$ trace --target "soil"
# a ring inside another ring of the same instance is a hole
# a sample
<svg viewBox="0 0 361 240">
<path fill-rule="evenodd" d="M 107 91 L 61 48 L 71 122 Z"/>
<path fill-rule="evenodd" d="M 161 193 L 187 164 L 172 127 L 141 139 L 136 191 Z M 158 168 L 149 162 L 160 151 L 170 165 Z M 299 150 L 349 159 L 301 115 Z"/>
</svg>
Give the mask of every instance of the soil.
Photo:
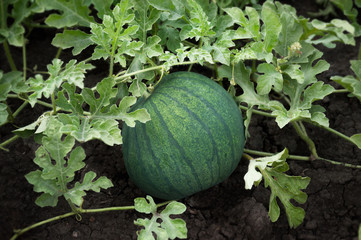
<svg viewBox="0 0 361 240">
<path fill-rule="evenodd" d="M 187 207 L 187 211 L 180 216 L 186 221 L 188 230 L 188 239 L 213 240 L 236 239 L 245 240 L 274 239 L 290 240 L 335 239 L 356 240 L 359 226 L 361 222 L 361 171 L 320 161 L 289 161 L 290 169 L 287 174 L 310 177 L 311 181 L 307 189 L 308 199 L 302 206 L 306 212 L 304 222 L 296 229 L 289 228 L 286 216 L 282 208 L 279 220 L 273 224 L 268 218 L 268 206 L 270 191 L 262 185 L 251 190 L 245 190 L 243 177 L 247 170 L 247 163 L 245 159 L 226 181 L 210 189 L 181 200 Z M 13 233 L 13 229 L 23 228 L 29 225 L 71 211 L 66 201 L 61 198 L 57 207 L 40 208 L 33 203 L 38 195 L 24 177 L 27 173 L 36 169 L 33 159 L 38 145 L 30 138 L 18 140 L 8 146 L 10 152 L 0 151 L 0 239 L 9 239 Z M 130 210 L 103 213 L 83 214 L 81 222 L 71 217 L 45 224 L 22 235 L 19 239 L 73 239 L 108 239 L 136 239 L 136 231 L 141 229 L 133 224 L 134 220 L 145 216 Z M 85 198 L 84 208 L 96 208 L 132 205 L 134 197 L 144 197 L 145 193 L 141 191 L 129 180 L 122 161 L 121 146 L 110 147 L 98 141 L 92 141 L 82 145 L 86 151 L 86 168 L 77 175 L 79 179 L 85 171 L 92 170 L 111 179 L 115 187 L 97 193 L 89 192 Z M 309 152 L 306 146 L 290 127 L 279 129 L 273 119 L 255 116 L 250 127 L 251 137 L 247 143 L 247 148 L 277 153 L 287 147 L 290 153 L 307 156 Z M 331 127 L 349 136 L 361 132 L 361 103 L 355 98 L 350 98 L 345 94 L 333 94 L 320 103 L 326 108 Z M 320 156 L 338 161 L 356 164 L 361 164 L 361 150 L 349 143 L 322 129 L 306 124 L 307 131 L 316 144 Z M 33 68 L 44 69 L 56 53 L 56 49 L 50 46 L 54 31 L 39 29 L 32 32 L 28 48 L 28 67 Z M 351 74 L 348 60 L 357 58 L 360 38 L 356 46 L 337 45 L 335 49 L 319 48 L 325 53 L 324 57 L 331 65 L 330 70 L 318 77 L 328 83 L 330 76 Z M 33 109 L 29 107 L 23 111 L 15 124 L 22 127 L 38 117 L 44 109 L 38 108 Z M 304 1 L 308 4 L 298 6 L 297 1 L 288 1 L 295 5 L 302 14 L 315 9 L 311 1 Z M 0 143 L 11 137 L 13 126 L 0 128 Z M 17 63 L 21 67 L 21 49 L 11 48 Z M 89 76 L 90 81 L 100 79 L 103 73 L 98 70 Z M 69 51 L 64 51 L 62 58 L 68 60 L 71 56 Z M 1 65 L 7 64 L 1 50 L 0 55 Z M 13 101 L 14 106 L 21 103 Z"/>
</svg>

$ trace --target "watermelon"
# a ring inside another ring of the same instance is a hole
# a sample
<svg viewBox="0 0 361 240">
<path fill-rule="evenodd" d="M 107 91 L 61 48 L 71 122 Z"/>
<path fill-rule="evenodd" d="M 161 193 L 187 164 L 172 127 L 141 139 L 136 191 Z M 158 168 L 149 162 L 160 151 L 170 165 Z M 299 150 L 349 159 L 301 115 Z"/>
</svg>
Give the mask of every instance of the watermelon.
<svg viewBox="0 0 361 240">
<path fill-rule="evenodd" d="M 152 119 L 145 123 L 137 123 L 134 128 L 123 124 L 123 157 L 126 169 L 130 178 L 138 187 L 151 196 L 169 200 L 177 200 L 209 188 L 225 180 L 236 168 L 242 156 L 245 138 L 242 115 L 233 98 L 218 84 L 212 80 L 200 74 L 189 72 L 177 72 L 165 76 L 148 97 L 139 99 L 130 111 L 142 108 L 146 108 Z"/>
</svg>

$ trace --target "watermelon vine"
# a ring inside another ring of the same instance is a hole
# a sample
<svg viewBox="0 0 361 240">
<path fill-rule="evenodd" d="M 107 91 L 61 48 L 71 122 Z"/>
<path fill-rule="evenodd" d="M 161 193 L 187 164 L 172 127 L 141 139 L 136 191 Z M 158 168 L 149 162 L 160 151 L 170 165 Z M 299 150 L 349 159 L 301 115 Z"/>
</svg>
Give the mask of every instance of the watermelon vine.
<svg viewBox="0 0 361 240">
<path fill-rule="evenodd" d="M 274 119 L 280 129 L 289 125 L 308 146 L 311 156 L 289 156 L 287 148 L 279 153 L 267 153 L 245 148 L 243 157 L 249 160 L 248 172 L 244 177 L 246 190 L 259 185 L 263 179 L 265 187 L 270 187 L 269 217 L 271 221 L 278 221 L 282 205 L 291 228 L 299 226 L 303 221 L 306 212 L 299 206 L 294 206 L 291 199 L 303 205 L 307 200 L 306 189 L 310 181 L 309 177 L 289 176 L 287 160 L 319 160 L 354 168 L 361 166 L 340 162 L 320 156 L 313 141 L 308 135 L 305 123 L 319 127 L 346 140 L 361 150 L 361 132 L 348 136 L 330 128 L 325 108 L 316 103 L 329 95 L 346 93 L 361 101 L 361 59 L 350 61 L 353 75 L 332 77 L 333 86 L 318 79 L 318 75 L 328 70 L 331 66 L 322 58 L 323 53 L 315 47 L 320 44 L 328 48 L 334 48 L 336 43 L 355 45 L 355 38 L 361 35 L 361 28 L 350 11 L 360 7 L 359 1 L 347 6 L 340 1 L 332 1 L 332 9 L 339 8 L 349 20 L 335 19 L 329 22 L 299 16 L 293 6 L 276 1 L 243 1 L 244 6 L 237 5 L 237 1 L 201 1 L 123 0 L 119 1 L 73 0 L 0 0 L 0 38 L 10 70 L 0 70 L 0 127 L 13 127 L 13 136 L 0 143 L 0 150 L 10 151 L 12 142 L 22 137 L 34 137 L 38 145 L 33 162 L 39 167 L 25 176 L 36 192 L 41 193 L 35 202 L 39 207 L 56 206 L 59 197 L 66 198 L 72 212 L 58 216 L 16 231 L 12 239 L 40 225 L 74 215 L 81 220 L 81 215 L 91 212 L 130 210 L 153 214 L 152 219 L 138 219 L 135 224 L 144 227 L 138 234 L 138 239 L 154 239 L 153 233 L 161 239 L 187 238 L 187 230 L 184 220 L 169 218 L 173 214 L 182 214 L 186 209 L 185 205 L 175 201 L 167 202 L 156 205 L 151 197 L 135 199 L 135 205 L 127 207 L 112 207 L 101 209 L 83 209 L 82 205 L 87 191 L 98 191 L 118 186 L 105 176 L 98 176 L 92 171 L 86 173 L 81 181 L 75 181 L 78 171 L 84 169 L 86 156 L 81 144 L 97 139 L 107 145 L 116 147 L 123 144 L 127 158 L 135 158 L 143 154 L 142 158 L 151 151 L 135 154 L 139 142 L 145 142 L 150 145 L 157 141 L 157 135 L 152 136 L 148 127 L 156 129 L 156 116 L 149 110 L 157 107 L 140 102 L 148 97 L 155 99 L 157 92 L 171 78 L 173 72 L 180 69 L 204 74 L 195 78 L 210 80 L 209 90 L 196 97 L 208 101 L 204 105 L 217 102 L 212 97 L 225 89 L 227 93 L 225 102 L 220 102 L 211 109 L 221 109 L 241 119 L 243 113 L 245 132 L 240 120 L 237 128 L 232 128 L 228 137 L 220 136 L 226 145 L 214 147 L 219 155 L 223 154 L 218 163 L 230 159 L 229 155 L 220 151 L 232 147 L 233 157 L 225 173 L 211 173 L 220 176 L 211 181 L 206 177 L 196 177 L 200 187 L 190 185 L 179 194 L 171 192 L 179 178 L 188 179 L 188 174 L 169 180 L 171 187 L 156 191 L 157 179 L 139 179 L 142 174 L 128 162 L 129 172 L 140 185 L 153 181 L 153 187 L 143 187 L 157 197 L 178 200 L 223 181 L 237 166 L 242 154 L 244 143 L 238 143 L 234 149 L 229 138 L 252 138 L 248 130 L 254 113 Z M 58 29 L 51 44 L 59 49 L 57 55 L 45 69 L 28 69 L 26 63 L 27 37 L 32 28 L 43 27 Z M 191 73 L 186 73 L 175 84 L 161 93 L 168 98 L 159 100 L 178 103 L 178 111 L 185 110 L 213 136 L 221 134 L 212 130 L 223 126 L 202 122 L 198 109 L 185 109 L 187 95 L 178 95 L 169 89 L 179 87 L 191 77 Z M 47 108 L 34 122 L 19 127 L 13 123 L 24 108 L 33 108 L 40 105 Z M 108 72 L 90 87 L 86 82 L 89 72 L 96 68 L 99 60 L 108 64 Z M 22 70 L 15 63 L 9 46 L 22 48 L 23 59 Z M 69 61 L 61 60 L 62 54 L 67 48 L 72 51 L 73 59 Z M 23 103 L 15 110 L 10 103 L 15 98 Z M 40 13 L 47 18 L 39 23 L 35 17 Z M 162 154 L 175 155 L 175 150 L 171 153 L 154 153 L 154 158 Z M 167 118 L 162 114 L 163 121 L 157 124 L 167 125 Z M 193 166 L 193 175 L 201 175 L 200 171 Z M 132 131 L 136 131 L 136 138 L 127 136 Z M 157 207 L 168 205 L 158 214 Z M 201 134 L 191 129 L 186 134 Z M 201 168 L 216 168 L 205 163 Z M 195 86 L 190 95 L 197 95 Z M 214 111 L 219 116 L 225 112 Z M 172 138 L 175 146 L 179 140 Z M 181 128 L 174 128 L 172 134 Z"/>
</svg>

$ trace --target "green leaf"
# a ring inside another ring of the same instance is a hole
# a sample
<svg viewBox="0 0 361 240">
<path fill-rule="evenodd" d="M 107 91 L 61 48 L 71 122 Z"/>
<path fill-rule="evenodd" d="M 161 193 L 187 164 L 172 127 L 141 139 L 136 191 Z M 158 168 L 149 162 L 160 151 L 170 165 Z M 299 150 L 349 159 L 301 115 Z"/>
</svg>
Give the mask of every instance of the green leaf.
<svg viewBox="0 0 361 240">
<path fill-rule="evenodd" d="M 67 81 L 68 83 L 73 84 L 80 88 L 84 87 L 83 79 L 84 81 L 86 71 L 94 68 L 91 64 L 87 64 L 84 62 L 76 63 L 76 60 L 72 60 L 66 64 L 64 69 L 62 69 L 63 63 L 60 59 L 54 59 L 51 64 L 47 66 L 49 74 L 50 75 L 47 80 L 44 81 L 43 77 L 39 74 L 35 75 L 35 78 L 30 78 L 28 81 L 30 86 L 28 91 L 33 92 L 29 97 L 29 101 L 32 106 L 34 106 L 37 100 L 43 96 L 48 99 L 57 89 L 59 89 L 63 82 Z"/>
<path fill-rule="evenodd" d="M 261 17 L 264 24 L 264 47 L 266 51 L 267 52 L 271 52 L 278 42 L 278 38 L 281 31 L 282 27 L 279 17 L 275 9 L 274 3 L 270 2 L 271 1 L 267 1 L 262 5 Z"/>
<path fill-rule="evenodd" d="M 187 230 L 185 221 L 179 218 L 175 219 L 170 218 L 170 215 L 177 215 L 181 214 L 186 211 L 186 206 L 183 204 L 178 202 L 172 201 L 166 207 L 161 213 L 161 219 L 163 220 L 161 224 L 161 227 L 167 231 L 168 238 L 171 239 L 179 238 L 182 239 L 186 239 L 187 237 Z"/>
<path fill-rule="evenodd" d="M 220 77 L 228 78 L 231 82 L 233 78 L 233 81 L 242 88 L 243 94 L 237 97 L 236 96 L 237 101 L 243 103 L 247 103 L 249 107 L 256 106 L 260 106 L 261 108 L 265 107 L 271 103 L 267 95 L 262 96 L 256 93 L 253 82 L 251 82 L 250 77 L 250 69 L 246 68 L 243 62 L 239 62 L 233 66 L 235 67 L 222 66 L 218 68 L 218 73 Z"/>
<path fill-rule="evenodd" d="M 42 207 L 49 206 L 56 206 L 58 199 L 58 197 L 63 196 L 67 199 L 71 200 L 76 205 L 80 206 L 82 202 L 82 197 L 85 196 L 84 190 L 92 190 L 98 192 L 100 187 L 105 188 L 112 186 L 109 180 L 103 177 L 94 182 L 95 173 L 86 173 L 82 184 L 76 183 L 72 189 L 68 189 L 68 184 L 73 181 L 76 172 L 83 168 L 86 164 L 82 161 L 85 159 L 85 151 L 79 146 L 74 149 L 75 141 L 73 137 L 69 136 L 63 137 L 62 131 L 58 131 L 64 126 L 61 122 L 56 119 L 56 117 L 51 116 L 44 131 L 44 136 L 41 141 L 42 145 L 38 148 L 34 162 L 42 169 L 40 170 L 32 171 L 25 176 L 29 183 L 34 184 L 34 191 L 44 193 L 36 199 L 36 204 Z"/>
<path fill-rule="evenodd" d="M 158 35 L 161 39 L 161 43 L 162 45 L 166 44 L 166 45 L 169 50 L 174 52 L 176 49 L 180 48 L 181 40 L 179 36 L 179 32 L 176 28 L 171 26 L 167 24 L 162 24 L 158 32 Z"/>
<path fill-rule="evenodd" d="M 295 228 L 302 224 L 303 220 L 305 216 L 305 211 L 300 207 L 296 207 L 289 201 L 292 199 L 301 204 L 305 203 L 307 199 L 307 194 L 301 191 L 301 190 L 306 188 L 310 182 L 310 178 L 306 177 L 293 176 L 289 176 L 285 174 L 274 169 L 267 168 L 263 171 L 265 182 L 265 187 L 271 186 L 270 187 L 272 191 L 270 199 L 269 210 L 269 215 L 272 222 L 276 222 L 279 217 L 280 213 L 280 209 L 277 202 L 277 198 L 281 201 L 285 209 L 289 225 L 291 228 Z"/>
<path fill-rule="evenodd" d="M 180 37 L 182 40 L 195 38 L 194 39 L 197 41 L 202 38 L 203 42 L 208 42 L 207 38 L 211 37 L 215 35 L 215 32 L 211 29 L 214 27 L 213 25 L 209 20 L 207 15 L 199 4 L 194 0 L 187 0 L 188 7 L 187 5 L 187 7 L 190 13 L 189 21 L 190 23 L 183 26 L 181 31 L 180 33 Z"/>
<path fill-rule="evenodd" d="M 348 96 L 353 96 L 358 98 L 361 102 L 361 60 L 351 60 L 351 68 L 355 74 L 356 78 L 354 77 L 349 75 L 344 77 L 338 76 L 332 76 L 331 79 L 339 84 L 349 91 L 351 94 Z"/>
<path fill-rule="evenodd" d="M 279 36 L 277 45 L 274 48 L 277 53 L 284 57 L 288 56 L 288 50 L 291 45 L 295 42 L 299 42 L 303 32 L 303 28 L 298 17 L 297 16 L 295 8 L 285 4 L 281 4 L 277 2 L 276 4 L 279 12 L 280 12 L 280 21 L 282 28 Z"/>
<path fill-rule="evenodd" d="M 150 196 L 146 196 L 146 198 L 138 198 L 134 199 L 134 204 L 135 210 L 141 213 L 147 213 L 145 214 L 155 213 L 157 209 L 157 207 L 152 197 Z"/>
<path fill-rule="evenodd" d="M 343 11 L 343 13 L 350 21 L 355 28 L 355 36 L 357 37 L 361 35 L 361 27 L 359 23 L 358 22 L 358 11 L 357 7 L 360 8 L 361 6 L 361 1 L 359 0 L 354 0 L 356 1 L 350 0 L 332 0 L 330 1 Z"/>
<path fill-rule="evenodd" d="M 96 97 L 94 92 L 91 89 L 87 88 L 83 88 L 81 94 L 83 97 L 86 103 L 89 105 L 90 109 L 90 113 L 94 116 L 95 116 L 100 113 L 101 110 L 109 105 L 110 101 L 110 99 L 115 97 L 117 94 L 117 89 L 113 88 L 115 84 L 115 82 L 113 78 L 106 78 L 99 82 L 96 86 L 96 91 L 98 92 L 99 96 L 100 97 Z"/>
<path fill-rule="evenodd" d="M 134 223 L 145 228 L 138 232 L 137 233 L 139 240 L 145 240 L 151 239 L 155 240 L 153 233 L 157 235 L 157 239 L 176 239 L 174 238 L 187 239 L 187 230 L 185 221 L 179 218 L 175 219 L 171 219 L 170 215 L 175 215 L 182 214 L 186 210 L 186 206 L 181 203 L 173 201 L 169 203 L 163 211 L 159 213 L 157 211 L 157 207 L 152 198 L 153 197 L 147 196 L 146 199 L 142 198 L 137 198 L 134 200 L 135 206 L 136 211 L 143 213 L 150 214 L 150 213 L 154 216 L 150 219 L 137 219 Z M 161 223 L 158 223 L 160 219 Z"/>
<path fill-rule="evenodd" d="M 63 83 L 62 88 L 62 90 L 58 92 L 57 98 L 55 101 L 56 105 L 65 111 L 70 111 L 79 115 L 83 115 L 84 110 L 83 112 L 82 106 L 84 102 L 83 96 L 77 93 L 76 92 L 76 86 L 68 83 Z"/>
<path fill-rule="evenodd" d="M 135 121 L 139 121 L 142 123 L 144 123 L 150 120 L 150 116 L 146 109 L 138 109 L 132 112 L 128 113 L 130 107 L 136 103 L 136 97 L 130 96 L 125 96 L 121 101 L 118 106 L 114 105 L 112 105 L 108 112 L 101 116 L 103 118 L 108 118 L 120 120 L 123 120 L 128 126 L 133 127 L 135 126 Z"/>
<path fill-rule="evenodd" d="M 102 141 L 109 146 L 118 145 L 122 144 L 121 132 L 119 128 L 119 123 L 113 119 L 99 118 L 92 120 L 89 119 L 89 117 L 78 116 L 65 114 L 59 114 L 58 117 L 60 121 L 65 125 L 60 128 L 60 132 L 68 134 L 73 137 L 80 142 L 86 142 L 91 140 L 98 139 Z"/>
<path fill-rule="evenodd" d="M 91 190 L 95 192 L 100 192 L 100 189 L 106 189 L 114 186 L 113 185 L 112 182 L 107 178 L 103 176 L 98 178 L 94 181 L 96 177 L 96 173 L 92 172 L 94 171 L 90 171 L 85 174 L 82 183 L 76 182 L 74 187 L 64 194 L 64 196 L 66 199 L 71 201 L 78 206 L 81 206 L 83 199 L 82 197 L 86 195 L 85 191 L 87 191 Z"/>
<path fill-rule="evenodd" d="M 351 93 L 349 96 L 353 96 L 358 98 L 361 102 L 361 81 L 350 75 L 344 77 L 338 76 L 332 76 L 331 79 L 332 80 L 336 82 L 346 89 Z"/>
<path fill-rule="evenodd" d="M 356 75 L 359 80 L 361 79 L 361 60 L 352 60 L 350 61 L 351 65 L 351 68 Z"/>
<path fill-rule="evenodd" d="M 24 27 L 22 25 L 23 21 L 32 14 L 42 12 L 45 10 L 37 5 L 36 1 L 29 0 L 22 0 L 20 1 L 1 1 L 0 11 L 3 15 L 0 19 L 0 43 L 6 40 L 8 41 L 10 45 L 21 47 L 24 43 L 25 39 L 23 35 L 25 31 Z M 11 13 L 6 12 L 9 9 L 11 9 Z M 9 22 L 12 25 L 8 26 Z"/>
<path fill-rule="evenodd" d="M 41 174 L 42 174 L 40 170 L 36 170 L 29 173 L 25 175 L 26 180 L 31 184 L 34 185 L 34 191 L 39 193 L 43 192 L 36 200 L 35 202 L 38 206 L 43 207 L 52 206 L 50 207 L 55 207 L 58 202 L 58 198 L 63 194 L 60 192 L 58 192 L 58 188 L 56 180 L 52 179 L 46 179 L 42 178 Z"/>
<path fill-rule="evenodd" d="M 81 53 L 84 49 L 93 44 L 93 43 L 90 39 L 90 35 L 80 30 L 65 30 L 63 31 L 65 32 L 56 34 L 56 35 L 52 41 L 52 44 L 57 47 L 65 49 L 69 48 L 73 48 L 72 53 L 73 55 L 77 55 Z"/>
<path fill-rule="evenodd" d="M 0 103 L 0 125 L 4 124 L 7 120 L 8 117 L 7 106 L 6 104 Z"/>
<path fill-rule="evenodd" d="M 89 27 L 91 23 L 95 22 L 93 17 L 90 16 L 90 10 L 87 6 L 83 4 L 83 1 L 77 0 L 37 0 L 38 5 L 48 10 L 57 10 L 61 12 L 61 14 L 53 13 L 49 15 L 45 21 L 47 25 L 58 28 L 71 27 L 78 25 L 80 26 Z"/>
<path fill-rule="evenodd" d="M 251 189 L 253 185 L 258 185 L 263 178 L 265 187 L 271 187 L 271 193 L 269 205 L 269 215 L 272 222 L 276 222 L 280 215 L 280 208 L 277 201 L 277 197 L 283 205 L 285 209 L 290 228 L 295 228 L 302 223 L 306 212 L 300 207 L 294 206 L 291 202 L 292 199 L 301 204 L 305 203 L 307 199 L 307 194 L 301 191 L 307 187 L 311 179 L 307 177 L 290 176 L 283 173 L 289 169 L 286 160 L 288 153 L 287 148 L 281 152 L 273 156 L 254 159 L 250 160 L 248 171 L 244 177 L 246 186 L 246 189 Z"/>
<path fill-rule="evenodd" d="M 149 10 L 150 5 L 147 1 L 143 0 L 135 0 L 134 9 L 135 7 L 135 17 L 134 19 L 136 23 L 139 27 L 137 34 L 138 39 L 143 42 L 146 42 L 147 38 L 147 32 L 152 29 L 153 24 L 159 19 L 160 15 L 160 11 L 154 8 L 151 10 Z"/>
<path fill-rule="evenodd" d="M 361 133 L 359 134 L 355 134 L 352 136 L 350 138 L 355 145 L 357 145 L 358 148 L 361 149 Z"/>
<path fill-rule="evenodd" d="M 210 52 L 203 48 L 192 48 L 187 55 L 190 61 L 196 61 L 200 64 L 203 65 L 204 62 L 207 62 L 213 64 L 214 62 L 212 56 Z"/>
<path fill-rule="evenodd" d="M 288 155 L 288 151 L 289 150 L 285 149 L 283 151 L 279 153 L 272 156 L 254 159 L 250 160 L 247 173 L 246 173 L 244 177 L 245 185 L 245 189 L 252 189 L 253 185 L 258 186 L 258 185 L 262 179 L 262 175 L 258 170 L 257 172 L 257 168 L 260 169 L 264 170 L 267 166 L 272 166 L 273 163 L 278 162 L 283 162 L 287 159 Z"/>
<path fill-rule="evenodd" d="M 354 33 L 355 29 L 348 21 L 338 19 L 334 19 L 327 23 L 316 19 L 311 22 L 312 26 L 315 29 L 323 32 L 323 33 L 321 38 L 315 35 L 311 35 L 306 41 L 313 44 L 317 44 L 321 43 L 325 46 L 329 48 L 333 48 L 336 46 L 335 42 L 340 42 L 351 45 L 355 45 Z"/>
<path fill-rule="evenodd" d="M 258 12 L 253 8 L 249 7 L 245 8 L 246 15 L 240 8 L 236 7 L 231 7 L 233 8 L 225 8 L 224 11 L 232 18 L 233 22 L 241 26 L 241 28 L 238 28 L 236 32 L 237 32 L 236 37 L 238 39 L 243 39 L 252 38 L 257 41 L 260 40 L 261 36 L 260 31 L 260 21 Z M 248 18 L 245 17 L 247 16 Z"/>
<path fill-rule="evenodd" d="M 258 64 L 257 71 L 264 74 L 259 76 L 257 79 L 257 90 L 258 94 L 263 95 L 269 94 L 273 87 L 275 91 L 279 92 L 282 90 L 283 86 L 283 78 L 281 73 L 271 64 L 266 63 Z"/>
<path fill-rule="evenodd" d="M 7 97 L 8 93 L 12 92 L 17 94 L 19 93 L 26 92 L 27 88 L 28 88 L 23 79 L 22 72 L 17 71 L 13 71 L 3 74 L 3 73 L 0 69 L 0 101 L 3 101 L 7 99 Z"/>
<path fill-rule="evenodd" d="M 297 64 L 289 64 L 291 65 L 287 65 L 285 69 L 282 69 L 282 72 L 287 74 L 290 78 L 294 79 L 300 84 L 302 84 L 304 81 L 304 74 L 301 70 L 300 68 L 301 66 Z"/>
<path fill-rule="evenodd" d="M 185 16 L 185 10 L 184 6 L 180 0 L 166 1 L 152 0 L 148 0 L 149 4 L 153 6 L 156 9 L 167 12 L 167 18 L 170 20 L 176 20 Z"/>
<path fill-rule="evenodd" d="M 32 123 L 21 128 L 19 128 L 13 131 L 16 134 L 22 137 L 28 137 L 31 135 L 36 134 L 43 133 L 47 128 L 48 123 L 51 117 L 51 112 L 44 112 L 37 120 Z"/>
<path fill-rule="evenodd" d="M 229 50 L 230 48 L 235 46 L 234 42 L 232 41 L 232 37 L 233 33 L 230 31 L 225 31 L 221 37 L 217 39 L 217 41 L 209 48 L 213 51 L 212 52 L 214 60 L 223 64 L 228 65 L 230 64 L 231 51 Z"/>
<path fill-rule="evenodd" d="M 139 29 L 139 25 L 134 21 L 135 16 L 132 9 L 133 1 L 125 0 L 115 6 L 111 15 L 104 15 L 102 24 L 97 24 L 93 23 L 90 25 L 92 34 L 90 40 L 97 45 L 93 52 L 92 59 L 98 59 L 102 58 L 105 60 L 109 58 L 114 58 L 114 63 L 119 63 L 122 67 L 126 67 L 126 55 L 134 57 L 141 49 L 144 43 L 145 42 L 134 40 Z M 136 25 L 132 24 L 136 23 Z"/>
<path fill-rule="evenodd" d="M 316 75 L 328 69 L 330 65 L 325 60 L 318 60 L 322 55 L 321 51 L 307 47 L 305 48 L 312 52 L 310 56 L 307 52 L 306 55 L 309 55 L 307 63 L 300 63 L 301 68 L 300 68 L 304 75 L 304 81 L 300 84 L 300 79 L 288 78 L 284 80 L 284 85 L 283 92 L 291 99 L 290 107 L 288 110 L 283 106 L 278 106 L 273 110 L 272 114 L 276 116 L 276 121 L 281 129 L 290 122 L 302 118 L 313 120 L 313 121 L 318 120 L 317 123 L 328 127 L 328 123 L 322 113 L 318 113 L 312 112 L 313 118 L 311 114 L 312 103 L 317 100 L 320 100 L 334 91 L 334 88 L 330 85 L 317 80 Z"/>
<path fill-rule="evenodd" d="M 110 15 L 111 13 L 111 7 L 114 1 L 115 0 L 91 0 L 91 1 L 94 6 L 94 7 L 98 12 L 97 14 L 100 19 L 103 19 L 104 15 Z"/>
</svg>

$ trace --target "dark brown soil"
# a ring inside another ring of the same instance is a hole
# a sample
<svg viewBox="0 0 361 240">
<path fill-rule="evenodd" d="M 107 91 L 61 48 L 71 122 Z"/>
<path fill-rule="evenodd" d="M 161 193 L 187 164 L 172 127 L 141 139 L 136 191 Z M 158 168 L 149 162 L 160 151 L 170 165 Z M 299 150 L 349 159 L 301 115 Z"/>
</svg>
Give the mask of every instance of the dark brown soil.
<svg viewBox="0 0 361 240">
<path fill-rule="evenodd" d="M 261 185 L 257 188 L 250 191 L 245 190 L 243 177 L 247 170 L 247 162 L 243 160 L 234 173 L 224 182 L 210 189 L 182 200 L 187 205 L 187 210 L 181 217 L 186 221 L 188 230 L 188 239 L 215 240 L 233 239 L 256 240 L 263 239 L 288 240 L 299 239 L 356 240 L 358 228 L 361 221 L 361 171 L 318 161 L 309 162 L 289 161 L 290 168 L 289 175 L 309 176 L 312 180 L 306 191 L 308 195 L 307 203 L 302 205 L 307 213 L 302 225 L 295 229 L 289 228 L 286 216 L 282 208 L 280 219 L 272 224 L 268 217 L 268 204 L 270 191 Z M 31 138 L 19 140 L 9 146 L 10 152 L 0 151 L 0 239 L 9 239 L 12 235 L 13 229 L 25 227 L 36 222 L 68 212 L 70 208 L 62 198 L 56 208 L 40 208 L 33 203 L 38 195 L 23 176 L 37 167 L 32 161 L 37 146 Z M 38 227 L 21 236 L 20 239 L 64 239 L 108 239 L 136 239 L 136 231 L 140 229 L 133 224 L 134 219 L 145 216 L 132 211 L 117 211 L 82 215 L 82 221 L 77 221 L 73 216 Z M 85 199 L 84 208 L 95 208 L 132 205 L 135 197 L 146 196 L 129 180 L 122 161 L 121 146 L 109 147 L 98 141 L 93 141 L 83 145 L 87 154 L 85 171 L 92 170 L 111 179 L 115 187 L 96 193 L 89 192 Z M 252 136 L 247 143 L 247 148 L 271 152 L 279 152 L 286 146 L 292 154 L 309 155 L 307 147 L 291 128 L 279 129 L 273 120 L 262 117 L 254 117 L 250 130 Z M 355 98 L 349 98 L 344 94 L 338 94 L 326 98 L 321 104 L 326 108 L 331 127 L 350 136 L 356 133 L 361 133 L 361 103 Z M 356 164 L 361 164 L 361 150 L 349 143 L 324 130 L 306 124 L 308 132 L 316 144 L 320 156 L 338 161 Z M 38 64 L 38 69 L 44 69 L 55 55 L 56 48 L 43 49 L 49 45 L 54 33 L 46 30 L 36 30 L 30 36 L 31 40 L 28 49 L 28 62 L 30 69 Z M 330 70 L 319 77 L 327 82 L 330 76 L 350 74 L 349 59 L 356 59 L 360 40 L 358 45 L 354 47 L 339 45 L 334 49 L 321 49 L 326 52 L 324 57 L 331 65 Z M 32 109 L 28 108 L 19 116 L 17 124 L 22 126 L 37 118 L 43 109 Z M 0 141 L 2 142 L 12 136 L 12 126 L 0 127 Z M 13 48 L 14 55 L 19 56 L 18 60 L 21 66 L 21 50 Z M 99 79 L 102 73 L 94 72 L 90 79 Z M 1 65 L 7 64 L 0 52 Z M 69 57 L 65 51 L 65 58 Z M 78 178 L 84 173 L 80 172 Z"/>
</svg>

